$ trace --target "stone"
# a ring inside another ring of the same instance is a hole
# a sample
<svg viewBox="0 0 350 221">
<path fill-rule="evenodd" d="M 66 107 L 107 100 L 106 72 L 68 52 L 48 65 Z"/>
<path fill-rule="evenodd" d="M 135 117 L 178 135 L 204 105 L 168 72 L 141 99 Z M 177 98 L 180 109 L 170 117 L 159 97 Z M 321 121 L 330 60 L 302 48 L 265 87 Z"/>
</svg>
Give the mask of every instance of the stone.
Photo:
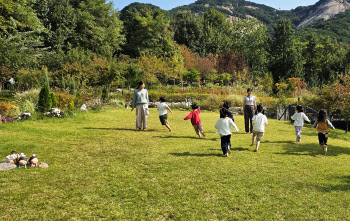
<svg viewBox="0 0 350 221">
<path fill-rule="evenodd" d="M 7 163 L 1 163 L 0 166 L 0 171 L 2 171 L 14 169 L 17 167 L 15 164 Z"/>
<path fill-rule="evenodd" d="M 47 163 L 42 162 L 42 163 L 39 164 L 39 167 L 42 168 L 48 168 L 49 167 Z"/>
</svg>

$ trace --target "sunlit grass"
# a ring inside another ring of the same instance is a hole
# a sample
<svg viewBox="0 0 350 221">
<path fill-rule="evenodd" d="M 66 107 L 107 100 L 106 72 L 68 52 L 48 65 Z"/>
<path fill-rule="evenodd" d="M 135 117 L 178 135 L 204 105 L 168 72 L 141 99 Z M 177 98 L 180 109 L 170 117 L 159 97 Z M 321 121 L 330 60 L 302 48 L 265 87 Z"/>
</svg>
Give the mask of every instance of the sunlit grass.
<svg viewBox="0 0 350 221">
<path fill-rule="evenodd" d="M 43 220 L 72 219 L 85 220 L 94 219 L 161 220 L 165 219 L 192 220 L 340 220 L 349 219 L 350 191 L 350 136 L 341 130 L 330 131 L 328 156 L 322 156 L 322 150 L 318 145 L 317 133 L 309 124 L 304 127 L 301 145 L 295 142 L 294 128 L 291 123 L 269 119 L 269 124 L 258 153 L 253 152 L 254 147 L 250 147 L 251 136 L 244 134 L 243 116 L 235 116 L 235 122 L 241 131 L 232 135 L 232 154 L 227 159 L 221 156 L 220 140 L 214 129 L 219 113 L 202 112 L 201 117 L 206 138 L 196 138 L 195 133 L 189 121 L 182 120 L 189 112 L 176 111 L 168 119 L 173 130 L 170 134 L 166 128 L 160 124 L 156 109 L 152 109 L 149 118 L 149 129 L 143 132 L 135 131 L 135 112 L 125 109 L 108 108 L 106 112 L 80 114 L 71 118 L 39 120 L 13 124 L 0 124 L 1 139 L 0 154 L 1 160 L 15 149 L 28 155 L 37 154 L 39 161 L 49 163 L 49 169 L 34 168 L 0 171 L 0 220 L 8 219 L 13 220 L 36 219 Z"/>
</svg>

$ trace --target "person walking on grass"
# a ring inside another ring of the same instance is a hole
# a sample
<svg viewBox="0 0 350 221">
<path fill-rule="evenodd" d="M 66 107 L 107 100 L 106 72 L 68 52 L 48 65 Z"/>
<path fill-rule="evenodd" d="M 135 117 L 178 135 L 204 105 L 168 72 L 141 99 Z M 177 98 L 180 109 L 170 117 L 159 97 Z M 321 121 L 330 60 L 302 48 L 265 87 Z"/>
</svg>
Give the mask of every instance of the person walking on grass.
<svg viewBox="0 0 350 221">
<path fill-rule="evenodd" d="M 160 98 L 160 102 L 157 107 L 158 109 L 159 117 L 161 124 L 166 126 L 169 130 L 170 133 L 172 131 L 169 125 L 169 123 L 167 119 L 168 118 L 167 114 L 167 110 L 168 110 L 173 114 L 172 110 L 169 107 L 165 102 L 166 100 L 163 96 L 161 97 Z"/>
<path fill-rule="evenodd" d="M 259 146 L 262 139 L 264 135 L 265 129 L 268 123 L 267 117 L 264 114 L 264 110 L 262 105 L 260 104 L 258 105 L 257 106 L 257 110 L 255 114 L 252 119 L 253 129 L 252 142 L 250 146 L 252 146 L 254 145 L 255 137 L 256 139 L 256 145 L 255 152 L 258 152 Z"/>
<path fill-rule="evenodd" d="M 316 128 L 317 128 L 318 133 L 319 145 L 323 148 L 324 154 L 325 155 L 327 154 L 327 150 L 328 146 L 327 147 L 328 135 L 328 127 L 335 129 L 335 128 L 329 120 L 328 117 L 327 112 L 323 109 L 322 108 L 319 112 L 318 117 L 313 126 Z"/>
<path fill-rule="evenodd" d="M 290 118 L 295 121 L 294 122 L 294 123 L 296 135 L 296 142 L 301 142 L 301 135 L 304 123 L 304 120 L 310 123 L 310 121 L 303 111 L 303 109 L 301 105 L 297 105 L 296 109 L 296 113 Z"/>
<path fill-rule="evenodd" d="M 205 135 L 202 128 L 202 124 L 199 115 L 201 111 L 199 106 L 195 103 L 194 102 L 191 106 L 193 111 L 186 117 L 183 119 L 186 120 L 191 119 L 192 126 L 194 127 L 195 131 L 199 138 L 202 134 L 204 138 L 205 136 Z"/>
<path fill-rule="evenodd" d="M 252 133 L 253 129 L 252 120 L 254 113 L 255 108 L 256 110 L 256 97 L 252 95 L 252 89 L 248 88 L 247 91 L 247 97 L 246 95 L 243 99 L 243 106 L 245 125 L 245 131 L 248 135 L 248 133 Z"/>
<path fill-rule="evenodd" d="M 227 157 L 231 154 L 231 145 L 230 140 L 232 133 L 231 127 L 236 128 L 234 129 L 238 132 L 239 131 L 236 125 L 231 118 L 230 119 L 231 114 L 227 108 L 223 107 L 220 111 L 220 117 L 217 122 L 216 121 L 215 127 L 218 131 L 216 133 L 220 135 L 221 141 L 221 146 L 224 156 Z"/>
<path fill-rule="evenodd" d="M 147 117 L 149 114 L 148 104 L 149 102 L 148 92 L 145 88 L 145 84 L 142 80 L 139 83 L 139 88 L 134 90 L 132 102 L 132 106 L 131 113 L 136 107 L 136 117 L 137 115 L 136 124 L 136 129 L 143 130 L 147 129 Z"/>
</svg>

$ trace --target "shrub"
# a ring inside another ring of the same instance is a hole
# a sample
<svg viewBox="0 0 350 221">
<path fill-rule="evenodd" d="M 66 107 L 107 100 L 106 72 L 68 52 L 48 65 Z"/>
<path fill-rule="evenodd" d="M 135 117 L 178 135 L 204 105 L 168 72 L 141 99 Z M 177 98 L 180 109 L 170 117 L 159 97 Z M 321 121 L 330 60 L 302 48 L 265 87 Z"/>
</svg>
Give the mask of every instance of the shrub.
<svg viewBox="0 0 350 221">
<path fill-rule="evenodd" d="M 32 102 L 36 108 L 37 104 L 38 106 L 39 94 L 39 90 L 37 89 L 33 89 L 19 93 L 16 93 L 14 97 L 17 102 L 19 105 L 27 100 Z"/>
<path fill-rule="evenodd" d="M 35 112 L 36 107 L 34 103 L 30 100 L 26 100 L 20 104 L 19 109 L 19 110 L 21 113 L 28 112 L 32 114 L 36 113 Z"/>
<path fill-rule="evenodd" d="M 56 97 L 54 93 L 50 93 L 51 103 L 52 104 L 51 107 L 58 107 L 57 102 L 57 101 Z"/>
<path fill-rule="evenodd" d="M 108 91 L 106 85 L 105 85 L 102 91 L 102 94 L 101 99 L 103 102 L 107 102 L 108 100 Z"/>
<path fill-rule="evenodd" d="M 51 98 L 49 90 L 48 85 L 45 83 L 39 94 L 38 109 L 39 111 L 43 112 L 48 111 L 51 107 Z"/>
<path fill-rule="evenodd" d="M 76 86 L 74 78 L 72 77 L 70 82 L 69 89 L 69 90 L 71 94 L 75 94 Z"/>
<path fill-rule="evenodd" d="M 73 101 L 74 101 L 75 97 L 76 96 L 67 93 L 63 93 L 59 92 L 57 93 L 56 94 L 57 104 L 58 108 L 63 109 L 67 109 L 69 104 Z"/>
<path fill-rule="evenodd" d="M 65 91 L 66 89 L 66 85 L 64 77 L 62 75 L 61 82 L 61 87 L 62 91 Z"/>
<path fill-rule="evenodd" d="M 75 109 L 74 102 L 73 100 L 69 103 L 68 108 L 70 110 L 74 110 Z"/>
<path fill-rule="evenodd" d="M 19 115 L 20 114 L 19 111 L 18 107 L 8 102 L 3 101 L 1 102 L 0 103 L 0 112 L 1 116 L 8 117 L 15 117 Z"/>
<path fill-rule="evenodd" d="M 41 87 L 44 80 L 44 76 L 43 75 L 42 70 L 34 69 L 22 69 L 17 72 L 16 73 L 16 82 L 15 86 L 20 90 L 29 90 L 33 88 L 39 88 Z"/>
</svg>

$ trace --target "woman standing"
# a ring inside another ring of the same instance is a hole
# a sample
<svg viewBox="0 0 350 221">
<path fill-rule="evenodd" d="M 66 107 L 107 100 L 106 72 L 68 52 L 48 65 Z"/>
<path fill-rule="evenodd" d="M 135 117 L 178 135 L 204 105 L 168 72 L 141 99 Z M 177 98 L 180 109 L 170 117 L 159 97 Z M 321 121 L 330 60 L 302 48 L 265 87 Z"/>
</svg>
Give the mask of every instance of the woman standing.
<svg viewBox="0 0 350 221">
<path fill-rule="evenodd" d="M 252 89 L 248 88 L 247 91 L 247 97 L 246 95 L 243 99 L 243 105 L 245 124 L 245 130 L 247 134 L 250 133 L 252 133 L 253 129 L 252 120 L 254 113 L 255 108 L 256 110 L 256 97 L 254 96 L 252 96 Z"/>
<path fill-rule="evenodd" d="M 148 92 L 145 88 L 145 83 L 141 81 L 139 83 L 139 88 L 134 90 L 132 102 L 132 107 L 131 111 L 133 111 L 136 106 L 136 113 L 137 117 L 136 122 L 136 128 L 140 130 L 145 130 L 147 127 L 147 117 L 149 113 L 148 104 L 149 100 L 148 96 Z"/>
</svg>

